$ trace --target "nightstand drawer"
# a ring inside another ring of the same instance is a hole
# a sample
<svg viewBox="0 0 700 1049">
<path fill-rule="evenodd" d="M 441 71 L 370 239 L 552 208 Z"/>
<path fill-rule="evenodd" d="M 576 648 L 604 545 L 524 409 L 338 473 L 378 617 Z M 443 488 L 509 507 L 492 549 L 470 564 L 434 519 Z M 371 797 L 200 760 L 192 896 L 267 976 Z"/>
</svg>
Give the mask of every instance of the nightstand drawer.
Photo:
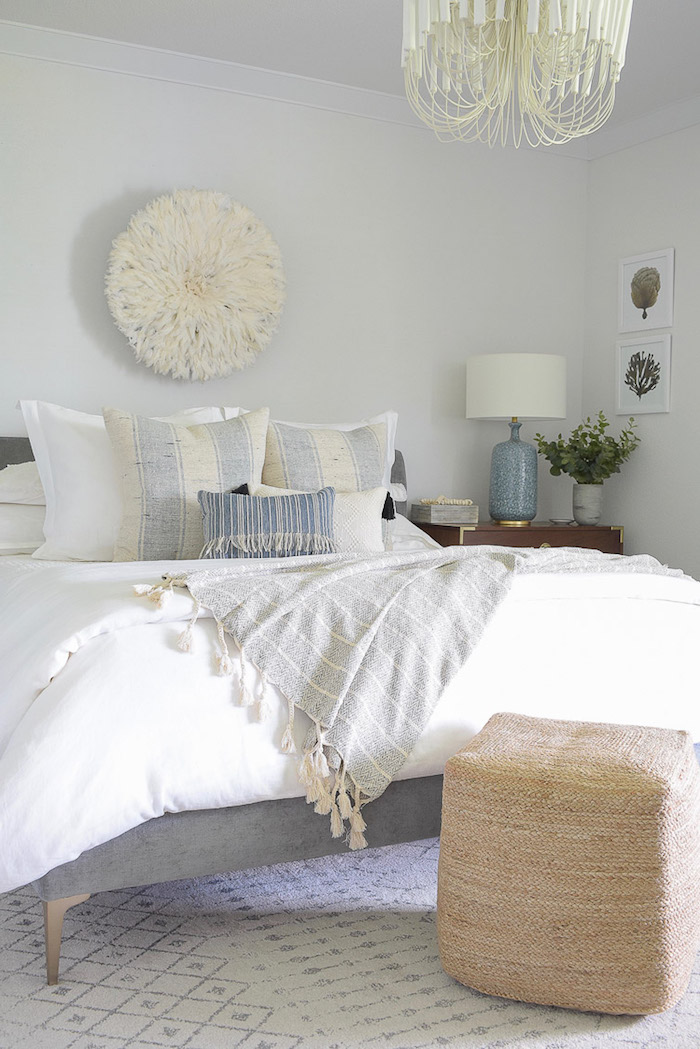
<svg viewBox="0 0 700 1049">
<path fill-rule="evenodd" d="M 561 547 L 568 546 L 599 550 L 608 553 L 623 554 L 623 526 L 604 526 L 556 525 L 546 522 L 535 522 L 527 527 L 516 527 L 502 526 L 489 522 L 470 526 L 421 524 L 417 526 L 443 546 L 456 545 L 493 545 L 517 547 Z"/>
</svg>

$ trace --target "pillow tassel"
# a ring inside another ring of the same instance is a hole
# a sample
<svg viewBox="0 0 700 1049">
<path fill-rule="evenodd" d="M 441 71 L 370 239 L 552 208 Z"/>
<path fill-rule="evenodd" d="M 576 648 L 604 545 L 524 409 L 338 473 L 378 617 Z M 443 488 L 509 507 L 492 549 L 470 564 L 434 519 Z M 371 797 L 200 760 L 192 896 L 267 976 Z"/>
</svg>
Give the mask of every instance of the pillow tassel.
<svg viewBox="0 0 700 1049">
<path fill-rule="evenodd" d="M 327 536 L 319 533 L 298 533 L 240 534 L 221 536 L 204 544 L 200 554 L 200 559 L 223 559 L 239 557 L 242 555 L 287 557 L 308 554 L 323 554 L 336 552 L 336 543 Z"/>
</svg>

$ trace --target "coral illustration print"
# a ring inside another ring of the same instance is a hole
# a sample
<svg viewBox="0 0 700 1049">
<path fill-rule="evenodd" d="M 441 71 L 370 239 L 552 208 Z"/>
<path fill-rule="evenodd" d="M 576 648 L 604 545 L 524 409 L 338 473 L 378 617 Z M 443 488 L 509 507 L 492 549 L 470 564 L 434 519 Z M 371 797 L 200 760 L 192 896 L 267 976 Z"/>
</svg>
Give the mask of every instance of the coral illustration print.
<svg viewBox="0 0 700 1049">
<path fill-rule="evenodd" d="M 624 378 L 624 383 L 641 401 L 642 397 L 657 387 L 661 377 L 661 368 L 659 364 L 651 353 L 642 352 L 635 352 L 629 359 Z"/>
<path fill-rule="evenodd" d="M 641 267 L 633 276 L 630 287 L 632 302 L 636 308 L 642 310 L 642 319 L 646 320 L 648 316 L 648 310 L 656 304 L 661 287 L 661 280 L 659 270 L 654 267 Z"/>
</svg>

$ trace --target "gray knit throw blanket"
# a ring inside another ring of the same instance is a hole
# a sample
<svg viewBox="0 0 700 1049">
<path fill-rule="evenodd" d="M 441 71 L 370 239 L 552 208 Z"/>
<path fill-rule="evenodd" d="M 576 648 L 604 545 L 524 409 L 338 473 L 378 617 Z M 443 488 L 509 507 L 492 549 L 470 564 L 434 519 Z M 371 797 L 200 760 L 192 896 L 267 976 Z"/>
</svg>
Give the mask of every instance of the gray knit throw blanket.
<svg viewBox="0 0 700 1049">
<path fill-rule="evenodd" d="M 290 722 L 280 745 L 289 753 L 294 747 L 291 731 L 295 706 L 305 712 L 313 722 L 300 763 L 300 778 L 317 812 L 331 816 L 331 834 L 342 837 L 348 820 L 350 848 L 366 846 L 361 805 L 380 796 L 406 760 L 446 686 L 463 665 L 510 585 L 514 572 L 633 571 L 676 574 L 648 556 L 626 557 L 579 550 L 519 550 L 498 547 L 454 548 L 368 557 L 335 555 L 258 563 L 253 568 L 239 563 L 234 573 L 221 566 L 166 579 L 164 587 L 137 587 L 137 591 L 159 602 L 173 586 L 187 586 L 195 602 L 195 614 L 179 645 L 188 650 L 192 626 L 202 605 L 211 611 L 218 625 L 221 645 L 220 671 L 229 674 L 233 668 L 222 631 L 233 637 L 241 655 L 241 693 L 244 704 L 256 701 L 247 684 L 249 663 L 262 675 L 261 717 L 265 714 L 265 682 L 276 685 L 288 702 Z"/>
</svg>

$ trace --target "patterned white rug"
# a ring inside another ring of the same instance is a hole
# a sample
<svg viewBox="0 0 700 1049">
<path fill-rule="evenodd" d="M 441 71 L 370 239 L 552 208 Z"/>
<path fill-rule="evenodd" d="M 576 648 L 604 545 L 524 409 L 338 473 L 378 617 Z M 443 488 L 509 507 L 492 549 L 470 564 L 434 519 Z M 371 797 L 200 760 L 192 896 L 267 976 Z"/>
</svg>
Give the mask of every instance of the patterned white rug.
<svg viewBox="0 0 700 1049">
<path fill-rule="evenodd" d="M 697 1049 L 700 1044 L 700 963 L 685 997 L 673 1011 L 649 1018 L 611 1017 L 510 1002 L 474 993 L 443 974 L 438 959 L 435 928 L 436 840 L 187 882 L 98 895 L 66 915 L 59 986 L 45 986 L 41 906 L 30 889 L 0 896 L 0 1049 L 151 1049 L 165 1046 L 186 1049 L 365 1049 L 497 1049 L 642 1049 Z"/>
</svg>

